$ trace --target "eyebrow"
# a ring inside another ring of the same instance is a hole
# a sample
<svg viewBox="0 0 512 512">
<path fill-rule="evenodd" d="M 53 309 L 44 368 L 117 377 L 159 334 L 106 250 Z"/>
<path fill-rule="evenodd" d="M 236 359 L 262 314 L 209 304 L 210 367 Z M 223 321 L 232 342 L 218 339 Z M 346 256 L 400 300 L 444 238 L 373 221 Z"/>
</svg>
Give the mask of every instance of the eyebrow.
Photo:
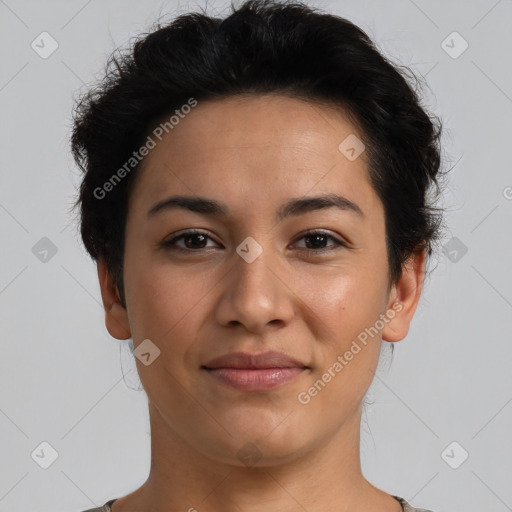
<svg viewBox="0 0 512 512">
<path fill-rule="evenodd" d="M 325 194 L 323 195 L 292 199 L 283 204 L 278 210 L 276 214 L 276 220 L 281 221 L 290 216 L 297 216 L 309 212 L 329 208 L 336 208 L 340 210 L 354 213 L 363 218 L 365 217 L 361 208 L 355 203 L 346 198 L 336 194 Z M 215 200 L 203 197 L 191 196 L 175 195 L 164 199 L 155 204 L 148 212 L 148 218 L 154 217 L 157 213 L 176 208 L 185 209 L 197 213 L 210 216 L 225 217 L 229 216 L 229 209 L 227 205 Z"/>
</svg>

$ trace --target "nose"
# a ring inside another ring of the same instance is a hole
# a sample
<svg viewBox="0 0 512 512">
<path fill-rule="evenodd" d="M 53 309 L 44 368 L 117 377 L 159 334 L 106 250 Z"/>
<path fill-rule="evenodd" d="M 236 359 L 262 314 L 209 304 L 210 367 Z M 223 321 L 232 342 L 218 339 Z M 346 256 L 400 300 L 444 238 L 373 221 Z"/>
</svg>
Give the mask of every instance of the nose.
<svg viewBox="0 0 512 512">
<path fill-rule="evenodd" d="M 282 327 L 288 324 L 295 314 L 294 303 L 295 292 L 290 271 L 279 264 L 277 255 L 273 254 L 271 248 L 263 248 L 262 253 L 250 263 L 235 252 L 233 265 L 221 284 L 223 290 L 216 307 L 216 319 L 222 326 L 241 325 L 253 333 L 262 334 L 271 325 L 278 327 Z"/>
</svg>

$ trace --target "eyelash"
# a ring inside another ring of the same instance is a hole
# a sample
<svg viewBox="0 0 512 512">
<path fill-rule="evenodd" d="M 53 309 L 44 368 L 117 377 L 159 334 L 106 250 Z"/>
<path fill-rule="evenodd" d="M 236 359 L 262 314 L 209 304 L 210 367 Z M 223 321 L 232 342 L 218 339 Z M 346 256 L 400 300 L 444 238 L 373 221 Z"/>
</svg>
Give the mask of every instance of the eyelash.
<svg viewBox="0 0 512 512">
<path fill-rule="evenodd" d="M 323 254 L 328 253 L 334 250 L 338 250 L 344 247 L 348 247 L 347 244 L 334 237 L 327 232 L 320 230 L 308 230 L 299 238 L 296 241 L 312 236 L 317 236 L 319 235 L 330 239 L 334 241 L 335 245 L 328 248 L 313 249 L 303 248 L 298 249 L 300 252 L 310 254 Z M 183 232 L 169 240 L 162 243 L 162 247 L 168 250 L 178 250 L 188 252 L 199 252 L 206 249 L 197 249 L 197 250 L 179 247 L 175 243 L 181 239 L 196 235 L 202 235 L 211 240 L 213 240 L 207 233 L 197 230 L 191 230 L 189 231 Z"/>
</svg>

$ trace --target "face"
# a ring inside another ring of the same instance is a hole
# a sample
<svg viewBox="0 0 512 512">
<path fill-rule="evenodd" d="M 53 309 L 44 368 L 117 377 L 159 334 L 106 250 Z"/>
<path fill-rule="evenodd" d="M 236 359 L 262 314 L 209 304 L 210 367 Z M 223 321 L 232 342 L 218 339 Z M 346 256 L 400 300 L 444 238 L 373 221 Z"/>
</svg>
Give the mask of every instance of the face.
<svg viewBox="0 0 512 512">
<path fill-rule="evenodd" d="M 209 458 L 243 466 L 240 452 L 249 442 L 258 445 L 259 463 L 270 465 L 297 457 L 331 439 L 360 414 L 361 401 L 373 378 L 383 333 L 393 342 L 404 336 L 415 307 L 414 299 L 404 311 L 392 306 L 401 288 L 388 288 L 388 267 L 383 206 L 369 181 L 366 154 L 350 159 L 338 147 L 349 136 L 363 137 L 341 112 L 275 94 L 201 102 L 158 142 L 145 159 L 131 195 L 127 217 L 124 273 L 127 310 L 118 305 L 107 312 L 107 325 L 113 337 L 132 337 L 136 349 L 144 339 L 151 354 L 160 353 L 148 366 L 137 359 L 138 372 L 151 404 L 172 433 Z M 225 364 L 223 369 L 205 369 L 214 358 L 237 352 L 257 355 L 272 349 L 298 361 L 294 369 L 241 370 Z M 175 195 L 217 202 L 216 208 L 186 206 L 164 201 Z M 325 203 L 304 200 L 327 195 Z"/>
</svg>

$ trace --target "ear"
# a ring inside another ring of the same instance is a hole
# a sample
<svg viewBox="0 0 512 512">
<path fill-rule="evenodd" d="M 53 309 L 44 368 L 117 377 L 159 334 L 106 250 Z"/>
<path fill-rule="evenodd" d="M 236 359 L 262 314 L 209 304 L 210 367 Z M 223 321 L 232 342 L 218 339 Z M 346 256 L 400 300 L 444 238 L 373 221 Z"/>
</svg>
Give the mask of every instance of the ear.
<svg viewBox="0 0 512 512">
<path fill-rule="evenodd" d="M 97 264 L 97 268 L 102 300 L 105 312 L 105 324 L 108 331 L 112 337 L 121 340 L 127 339 L 131 337 L 131 333 L 126 309 L 121 304 L 117 287 L 114 283 L 111 275 L 103 258 L 99 258 Z"/>
<path fill-rule="evenodd" d="M 413 253 L 405 263 L 403 268 L 402 275 L 398 282 L 393 286 L 389 296 L 387 317 L 391 319 L 386 324 L 382 332 L 382 340 L 390 342 L 396 342 L 405 338 L 409 330 L 410 325 L 420 299 L 424 281 L 426 258 L 426 250 L 422 249 Z M 394 316 L 391 315 L 391 311 L 394 311 Z"/>
</svg>

